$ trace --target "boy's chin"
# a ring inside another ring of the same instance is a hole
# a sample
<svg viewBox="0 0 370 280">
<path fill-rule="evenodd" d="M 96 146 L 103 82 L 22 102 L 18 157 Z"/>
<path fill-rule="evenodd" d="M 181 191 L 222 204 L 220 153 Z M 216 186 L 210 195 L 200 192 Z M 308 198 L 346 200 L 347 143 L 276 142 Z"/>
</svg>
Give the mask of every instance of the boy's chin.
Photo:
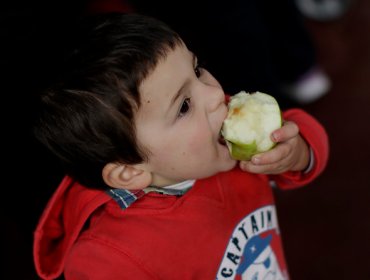
<svg viewBox="0 0 370 280">
<path fill-rule="evenodd" d="M 224 172 L 229 171 L 235 167 L 237 165 L 238 161 L 234 159 L 232 159 L 229 155 L 229 157 L 226 161 L 225 159 L 225 163 L 223 167 L 224 168 L 221 168 L 220 172 Z"/>
</svg>

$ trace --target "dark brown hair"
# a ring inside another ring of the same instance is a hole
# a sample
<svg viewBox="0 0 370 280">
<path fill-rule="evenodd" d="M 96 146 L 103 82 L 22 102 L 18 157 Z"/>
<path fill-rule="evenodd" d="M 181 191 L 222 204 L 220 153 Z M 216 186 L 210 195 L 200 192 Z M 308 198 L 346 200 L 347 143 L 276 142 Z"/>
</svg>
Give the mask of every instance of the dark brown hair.
<svg viewBox="0 0 370 280">
<path fill-rule="evenodd" d="M 60 159 L 68 174 L 88 187 L 99 188 L 105 188 L 101 174 L 103 166 L 110 162 L 120 162 L 130 164 L 141 163 L 147 159 L 147 153 L 136 141 L 134 121 L 134 114 L 140 106 L 140 94 L 138 88 L 141 83 L 153 70 L 160 59 L 166 57 L 168 51 L 183 43 L 179 35 L 162 22 L 150 17 L 134 14 L 125 14 L 109 13 L 91 17 L 85 20 L 83 27 L 73 41 L 74 47 L 65 61 L 62 73 L 55 84 L 44 92 L 41 97 L 38 118 L 34 129 L 36 137 L 54 154 Z"/>
</svg>

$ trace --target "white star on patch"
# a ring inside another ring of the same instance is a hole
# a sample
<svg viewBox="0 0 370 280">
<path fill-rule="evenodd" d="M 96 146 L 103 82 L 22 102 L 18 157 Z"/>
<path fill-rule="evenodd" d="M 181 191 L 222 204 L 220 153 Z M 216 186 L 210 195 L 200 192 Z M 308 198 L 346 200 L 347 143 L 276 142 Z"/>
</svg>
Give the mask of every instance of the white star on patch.
<svg viewBox="0 0 370 280">
<path fill-rule="evenodd" d="M 250 249 L 253 254 L 256 250 L 256 247 L 254 246 L 253 245 Z"/>
</svg>

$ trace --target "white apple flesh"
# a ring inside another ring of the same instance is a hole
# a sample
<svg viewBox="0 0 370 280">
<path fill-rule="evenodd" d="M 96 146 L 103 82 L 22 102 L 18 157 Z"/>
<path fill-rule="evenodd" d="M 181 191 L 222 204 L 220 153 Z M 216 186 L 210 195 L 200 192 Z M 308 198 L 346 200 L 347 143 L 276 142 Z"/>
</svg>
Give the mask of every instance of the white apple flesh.
<svg viewBox="0 0 370 280">
<path fill-rule="evenodd" d="M 230 98 L 228 105 L 228 113 L 227 117 L 224 121 L 222 128 L 221 133 L 225 140 L 232 158 L 239 160 L 250 160 L 253 155 L 270 150 L 276 145 L 271 139 L 271 133 L 282 126 L 282 117 L 279 105 L 275 98 L 265 93 L 259 92 L 249 93 L 241 91 Z"/>
</svg>

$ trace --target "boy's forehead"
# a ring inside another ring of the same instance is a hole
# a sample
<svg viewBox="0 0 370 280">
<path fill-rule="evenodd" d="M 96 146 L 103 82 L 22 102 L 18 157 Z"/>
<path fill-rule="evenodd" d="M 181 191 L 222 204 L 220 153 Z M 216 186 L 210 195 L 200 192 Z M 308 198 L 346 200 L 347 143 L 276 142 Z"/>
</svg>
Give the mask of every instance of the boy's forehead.
<svg viewBox="0 0 370 280">
<path fill-rule="evenodd" d="M 139 90 L 141 101 L 148 100 L 158 97 L 158 95 L 164 95 L 164 97 L 169 98 L 179 90 L 189 68 L 189 65 L 193 66 L 193 54 L 187 49 L 185 45 L 179 45 L 173 49 L 169 49 L 164 56 L 160 58 L 153 69 L 141 83 L 139 87 Z"/>
</svg>

